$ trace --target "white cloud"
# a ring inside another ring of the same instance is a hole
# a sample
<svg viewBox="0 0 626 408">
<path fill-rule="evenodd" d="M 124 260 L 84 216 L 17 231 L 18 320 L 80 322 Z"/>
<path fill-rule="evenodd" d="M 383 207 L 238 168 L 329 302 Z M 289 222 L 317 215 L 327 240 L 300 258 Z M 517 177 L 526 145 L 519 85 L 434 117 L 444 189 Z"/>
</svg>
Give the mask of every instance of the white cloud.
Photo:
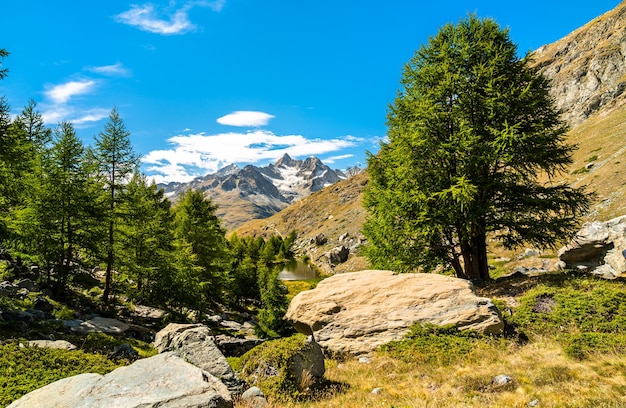
<svg viewBox="0 0 626 408">
<path fill-rule="evenodd" d="M 130 71 L 126 68 L 119 62 L 115 63 L 117 64 L 103 66 L 91 67 L 86 67 L 85 69 L 91 72 L 109 76 L 130 76 Z"/>
<path fill-rule="evenodd" d="M 152 4 L 147 4 L 140 6 L 134 5 L 128 11 L 118 14 L 115 18 L 118 22 L 137 27 L 142 30 L 163 35 L 183 34 L 196 28 L 189 20 L 186 10 L 179 10 L 170 15 L 168 20 L 164 20 L 159 18 Z"/>
<path fill-rule="evenodd" d="M 59 85 L 57 85 L 46 91 L 45 90 L 45 95 L 56 103 L 66 103 L 72 96 L 88 93 L 94 86 L 96 82 L 92 80 L 84 80 L 80 81 L 72 81 Z"/>
<path fill-rule="evenodd" d="M 343 155 L 333 156 L 323 159 L 323 162 L 326 164 L 332 164 L 336 162 L 337 161 L 350 158 L 355 156 L 352 154 L 345 154 Z"/>
<path fill-rule="evenodd" d="M 355 146 L 362 141 L 357 138 L 339 138 L 326 140 L 320 139 L 309 139 L 300 135 L 292 135 L 280 136 L 268 131 L 258 130 L 245 133 L 237 133 L 233 132 L 211 135 L 200 134 L 180 135 L 172 137 L 167 141 L 173 145 L 171 149 L 152 151 L 143 157 L 143 161 L 147 166 L 148 177 L 153 178 L 158 182 L 188 181 L 196 177 L 214 172 L 225 165 L 232 163 L 242 163 L 265 164 L 269 161 L 276 161 L 286 153 L 293 157 L 306 157 L 334 152 Z"/>
<path fill-rule="evenodd" d="M 253 127 L 266 126 L 274 116 L 264 112 L 256 111 L 236 111 L 216 119 L 217 122 L 223 125 L 243 127 Z"/>
<path fill-rule="evenodd" d="M 195 30 L 196 26 L 190 21 L 188 14 L 189 10 L 194 7 L 208 7 L 217 12 L 221 11 L 225 4 L 225 0 L 217 0 L 213 1 L 201 0 L 187 1 L 179 10 L 171 11 L 167 8 L 161 11 L 155 9 L 155 5 L 148 3 L 141 5 L 132 5 L 130 10 L 126 11 L 114 16 L 115 20 L 121 23 L 136 27 L 142 30 L 157 34 L 168 35 L 172 35 L 183 34 Z"/>
</svg>

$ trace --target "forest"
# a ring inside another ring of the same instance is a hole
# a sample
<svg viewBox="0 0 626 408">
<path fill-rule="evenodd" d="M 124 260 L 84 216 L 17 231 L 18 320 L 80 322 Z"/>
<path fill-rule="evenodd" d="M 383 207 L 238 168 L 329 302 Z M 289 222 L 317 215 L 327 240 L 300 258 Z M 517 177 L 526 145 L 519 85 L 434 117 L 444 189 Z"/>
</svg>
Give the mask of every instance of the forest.
<svg viewBox="0 0 626 408">
<path fill-rule="evenodd" d="M 117 109 L 113 108 L 103 130 L 94 137 L 92 145 L 86 146 L 77 135 L 72 122 L 62 122 L 51 129 L 46 126 L 35 102 L 31 100 L 18 115 L 12 118 L 10 105 L 5 97 L 0 97 L 0 260 L 0 282 L 29 274 L 59 299 L 69 300 L 78 284 L 99 302 L 104 311 L 118 300 L 158 307 L 181 316 L 191 310 L 206 312 L 224 306 L 241 309 L 252 308 L 259 313 L 258 335 L 265 337 L 277 337 L 290 331 L 281 318 L 288 304 L 278 278 L 282 263 L 294 257 L 290 249 L 296 237 L 295 231 L 285 238 L 278 236 L 269 239 L 228 237 L 215 213 L 217 206 L 200 191 L 187 191 L 173 203 L 139 169 L 140 159 L 133 149 L 128 131 Z M 101 278 L 94 286 L 85 288 L 85 276 Z M 9 54 L 2 49 L 2 57 Z"/>
</svg>

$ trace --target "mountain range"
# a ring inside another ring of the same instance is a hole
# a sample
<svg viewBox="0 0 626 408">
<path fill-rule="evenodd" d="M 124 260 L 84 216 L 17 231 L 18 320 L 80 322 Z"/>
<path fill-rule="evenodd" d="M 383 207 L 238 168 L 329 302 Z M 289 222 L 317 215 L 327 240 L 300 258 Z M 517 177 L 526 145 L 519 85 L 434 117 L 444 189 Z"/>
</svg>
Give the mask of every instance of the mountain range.
<svg viewBox="0 0 626 408">
<path fill-rule="evenodd" d="M 234 163 L 221 169 L 218 172 L 197 178 L 187 183 L 171 183 L 158 186 L 165 190 L 166 195 L 175 201 L 178 196 L 189 189 L 204 191 L 218 206 L 217 214 L 222 220 L 222 224 L 226 229 L 231 230 L 252 219 L 267 218 L 312 193 L 346 178 L 343 172 L 329 167 L 316 157 L 310 157 L 303 160 L 293 159 L 287 153 L 275 163 L 262 167 L 251 165 L 240 168 Z"/>
</svg>

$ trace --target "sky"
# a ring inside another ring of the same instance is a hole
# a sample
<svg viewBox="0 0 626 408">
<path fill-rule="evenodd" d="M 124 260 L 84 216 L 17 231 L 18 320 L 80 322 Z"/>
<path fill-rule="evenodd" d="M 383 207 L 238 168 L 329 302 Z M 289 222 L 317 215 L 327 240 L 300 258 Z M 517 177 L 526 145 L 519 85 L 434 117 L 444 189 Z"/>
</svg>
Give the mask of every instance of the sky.
<svg viewBox="0 0 626 408">
<path fill-rule="evenodd" d="M 10 72 L 0 83 L 0 91 L 16 115 L 33 99 L 47 124 L 54 128 L 62 121 L 71 121 L 85 145 L 93 145 L 94 137 L 102 132 L 113 107 L 117 109 L 128 131 L 135 152 L 142 156 L 142 171 L 157 182 L 185 181 L 214 172 L 229 164 L 265 166 L 287 153 L 298 160 L 315 155 L 331 167 L 341 169 L 366 165 L 366 152 L 377 152 L 380 140 L 385 138 L 387 109 L 398 91 L 403 66 L 444 24 L 457 22 L 472 13 L 481 18 L 491 18 L 506 29 L 521 55 L 557 40 L 621 3 L 617 0 L 570 1 L 534 0 L 510 2 L 490 0 L 386 1 L 358 0 L 176 0 L 166 1 L 2 0 L 0 23 L 0 48 L 11 53 L 1 63 Z"/>
</svg>

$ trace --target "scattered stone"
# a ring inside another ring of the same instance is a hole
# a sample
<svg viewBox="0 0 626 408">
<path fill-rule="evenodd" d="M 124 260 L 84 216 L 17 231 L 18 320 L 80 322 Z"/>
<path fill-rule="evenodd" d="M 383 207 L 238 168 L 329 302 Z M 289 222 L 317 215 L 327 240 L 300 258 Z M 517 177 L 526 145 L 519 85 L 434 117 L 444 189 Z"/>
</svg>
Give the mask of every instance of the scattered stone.
<svg viewBox="0 0 626 408">
<path fill-rule="evenodd" d="M 510 376 L 502 374 L 500 374 L 492 379 L 492 385 L 499 387 L 506 385 L 512 382 L 513 380 Z"/>
<path fill-rule="evenodd" d="M 537 406 L 539 404 L 539 400 L 537 399 L 535 399 L 531 401 L 528 404 L 528 406 L 533 407 Z"/>
<path fill-rule="evenodd" d="M 377 395 L 381 393 L 382 393 L 383 389 L 379 387 L 375 388 L 371 391 L 371 394 Z"/>
<path fill-rule="evenodd" d="M 246 406 L 252 408 L 265 408 L 268 404 L 265 395 L 258 387 L 254 386 L 244 392 L 241 397 L 241 400 L 247 404 Z"/>
<path fill-rule="evenodd" d="M 36 291 L 37 287 L 34 282 L 30 279 L 23 279 L 14 284 L 19 288 L 26 289 L 30 292 Z"/>
<path fill-rule="evenodd" d="M 256 338 L 240 338 L 224 335 L 217 335 L 215 338 L 215 343 L 223 354 L 227 357 L 239 357 L 258 345 L 262 344 L 264 340 Z"/>
<path fill-rule="evenodd" d="M 339 236 L 338 240 L 339 240 L 340 242 L 345 240 L 351 236 L 347 232 Z"/>
<path fill-rule="evenodd" d="M 128 358 L 133 360 L 139 358 L 138 352 L 134 349 L 133 349 L 131 345 L 127 343 L 123 343 L 123 344 L 116 346 L 113 351 L 110 355 L 110 357 L 117 358 Z"/>
<path fill-rule="evenodd" d="M 336 247 L 328 253 L 328 257 L 331 263 L 334 264 L 338 264 L 343 263 L 347 261 L 350 253 L 349 249 L 344 246 L 338 246 L 340 247 Z"/>
<path fill-rule="evenodd" d="M 369 358 L 367 357 L 360 357 L 358 360 L 359 363 L 362 364 L 370 364 L 371 362 Z"/>
<path fill-rule="evenodd" d="M 429 323 L 437 325 L 455 324 L 459 329 L 471 329 L 490 334 L 502 333 L 504 325 L 499 312 L 490 299 L 478 297 L 474 294 L 472 284 L 466 280 L 435 274 L 396 274 L 390 271 L 369 270 L 335 275 L 320 282 L 315 289 L 299 293 L 291 302 L 285 317 L 301 333 L 314 335 L 321 347 L 333 353 L 358 355 L 371 352 L 381 345 L 402 338 L 414 323 Z"/>
<path fill-rule="evenodd" d="M 119 368 L 103 376 L 99 374 L 82 374 L 60 380 L 27 394 L 11 404 L 9 408 L 20 408 L 35 407 L 42 408 L 65 407 L 97 408 L 120 407 L 163 408 L 192 407 L 221 408 L 232 408 L 231 396 L 225 386 L 216 378 L 209 373 L 184 361 L 171 353 L 164 353 L 149 358 L 141 359 L 128 366 Z"/>
<path fill-rule="evenodd" d="M 69 350 L 74 350 L 78 348 L 71 343 L 67 341 L 63 340 L 31 340 L 27 342 L 29 346 L 34 347 L 54 349 Z"/>
<path fill-rule="evenodd" d="M 14 296 L 17 292 L 19 288 L 15 285 L 12 283 L 8 281 L 2 281 L 4 282 L 0 282 L 0 296 L 5 296 L 9 297 Z"/>
<path fill-rule="evenodd" d="M 116 319 L 99 317 L 94 317 L 75 326 L 71 327 L 71 331 L 78 334 L 97 333 L 113 334 L 115 335 L 124 333 L 129 329 L 128 325 Z"/>
<path fill-rule="evenodd" d="M 323 234 L 318 234 L 314 239 L 314 243 L 318 246 L 324 245 L 326 242 L 327 244 L 328 238 Z"/>
<path fill-rule="evenodd" d="M 33 308 L 41 311 L 50 313 L 54 310 L 54 306 L 53 305 L 49 300 L 42 296 L 37 296 L 33 302 Z"/>
</svg>

